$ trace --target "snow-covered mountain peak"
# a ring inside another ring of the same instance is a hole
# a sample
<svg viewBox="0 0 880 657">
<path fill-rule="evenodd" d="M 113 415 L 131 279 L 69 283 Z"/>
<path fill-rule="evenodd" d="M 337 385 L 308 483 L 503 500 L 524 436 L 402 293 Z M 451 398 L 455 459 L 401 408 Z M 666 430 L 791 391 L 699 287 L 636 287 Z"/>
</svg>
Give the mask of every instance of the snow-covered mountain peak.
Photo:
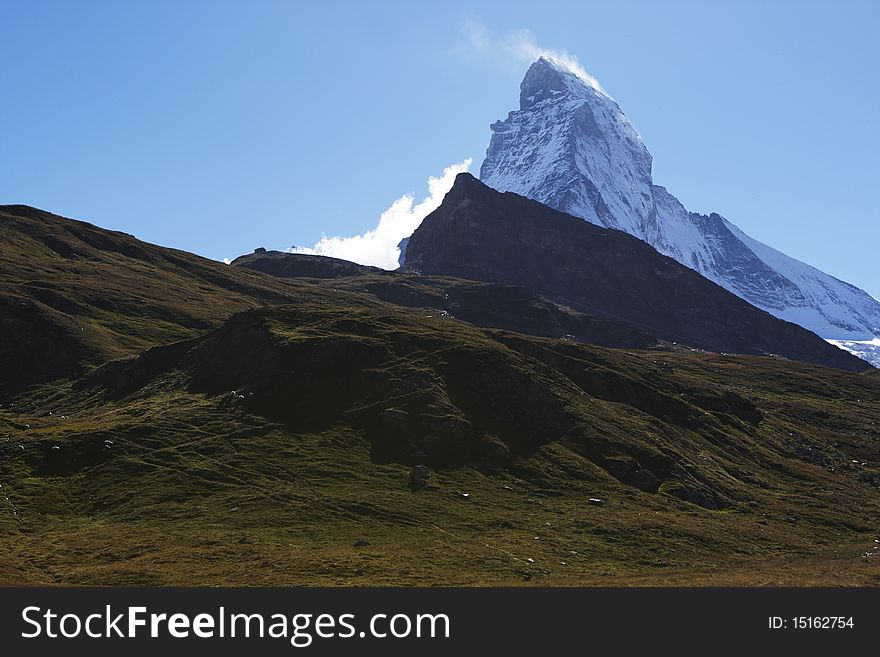
<svg viewBox="0 0 880 657">
<path fill-rule="evenodd" d="M 542 57 L 530 66 L 521 84 L 520 108 L 491 126 L 492 135 L 480 173 L 480 180 L 499 191 L 512 191 L 601 226 L 623 230 L 644 240 L 656 248 L 773 315 L 799 324 L 828 339 L 869 342 L 880 335 L 880 303 L 863 291 L 757 242 L 720 215 L 689 212 L 672 194 L 652 181 L 652 158 L 636 130 L 615 101 L 584 73 L 552 57 Z M 880 359 L 865 356 L 879 366 Z"/>
<path fill-rule="evenodd" d="M 543 57 L 530 66 L 524 77 L 520 86 L 520 110 L 526 110 L 546 100 L 558 100 L 565 96 L 573 94 L 578 95 L 585 93 L 588 88 L 593 93 L 598 93 L 572 71 Z"/>
<path fill-rule="evenodd" d="M 511 112 L 506 120 L 494 123 L 491 127 L 493 134 L 480 174 L 481 180 L 499 191 L 513 191 L 603 226 L 621 229 L 636 234 L 645 229 L 644 223 L 652 216 L 652 158 L 634 127 L 613 99 L 598 90 L 576 73 L 546 58 L 541 58 L 530 67 L 521 84 L 520 110 Z"/>
<path fill-rule="evenodd" d="M 525 75 L 521 84 L 520 109 L 525 109 L 525 104 L 530 105 L 540 101 L 530 98 L 543 99 L 563 93 L 581 94 L 588 88 L 594 93 L 610 99 L 595 79 L 590 76 L 575 63 L 548 55 L 543 55 L 531 65 Z"/>
</svg>

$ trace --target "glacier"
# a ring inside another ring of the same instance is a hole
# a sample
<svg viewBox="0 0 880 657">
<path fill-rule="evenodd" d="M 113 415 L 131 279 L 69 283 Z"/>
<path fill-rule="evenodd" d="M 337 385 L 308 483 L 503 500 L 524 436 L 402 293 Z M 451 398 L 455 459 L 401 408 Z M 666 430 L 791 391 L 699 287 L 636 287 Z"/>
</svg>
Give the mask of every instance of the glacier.
<svg viewBox="0 0 880 657">
<path fill-rule="evenodd" d="M 688 211 L 670 192 L 652 181 L 652 158 L 636 129 L 610 96 L 565 63 L 543 56 L 530 66 L 520 86 L 520 108 L 491 126 L 492 134 L 480 172 L 481 181 L 499 191 L 517 193 L 601 226 L 625 231 L 649 243 L 658 251 L 695 270 L 726 289 L 779 318 L 796 323 L 880 368 L 880 354 L 875 341 L 880 335 L 880 303 L 864 291 L 751 238 L 725 218 L 713 212 L 707 215 Z"/>
</svg>

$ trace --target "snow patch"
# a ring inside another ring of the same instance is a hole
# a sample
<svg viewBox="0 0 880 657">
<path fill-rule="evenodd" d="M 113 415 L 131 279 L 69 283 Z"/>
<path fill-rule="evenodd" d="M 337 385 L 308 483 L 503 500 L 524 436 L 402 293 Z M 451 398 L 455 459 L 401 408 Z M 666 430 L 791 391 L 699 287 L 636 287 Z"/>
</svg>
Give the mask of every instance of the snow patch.
<svg viewBox="0 0 880 657">
<path fill-rule="evenodd" d="M 880 367 L 880 338 L 872 338 L 874 339 L 862 341 L 834 340 L 829 339 L 828 342 L 870 363 L 875 367 Z"/>
</svg>

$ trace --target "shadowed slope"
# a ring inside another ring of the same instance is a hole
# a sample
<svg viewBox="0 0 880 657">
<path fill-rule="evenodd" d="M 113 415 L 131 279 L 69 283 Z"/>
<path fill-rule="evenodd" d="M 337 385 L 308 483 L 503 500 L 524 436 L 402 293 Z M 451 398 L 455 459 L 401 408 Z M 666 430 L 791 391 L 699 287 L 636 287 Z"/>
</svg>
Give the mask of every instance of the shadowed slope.
<svg viewBox="0 0 880 657">
<path fill-rule="evenodd" d="M 599 227 L 512 193 L 501 193 L 487 187 L 468 174 L 460 174 L 439 208 L 427 217 L 413 235 L 408 245 L 406 269 L 428 275 L 441 275 L 526 286 L 547 297 L 582 312 L 601 315 L 628 322 L 657 337 L 716 352 L 773 355 L 855 371 L 869 369 L 869 364 L 835 347 L 801 327 L 772 317 L 632 236 L 622 232 Z"/>
<path fill-rule="evenodd" d="M 127 234 L 107 230 L 25 206 L 0 206 L 0 351 L 5 365 L 0 373 L 0 386 L 17 386 L 73 375 L 108 359 L 137 353 L 146 348 L 197 335 L 217 325 L 236 311 L 268 303 L 291 302 L 301 290 L 296 284 L 280 281 L 183 252 L 144 243 Z"/>
<path fill-rule="evenodd" d="M 398 304 L 444 310 L 466 321 L 555 337 L 571 334 L 573 338 L 611 346 L 652 347 L 657 340 L 636 329 L 559 308 L 527 291 L 442 279 L 436 280 L 392 274 L 337 259 L 270 252 L 237 258 L 232 267 L 182 251 L 149 244 L 127 235 L 24 206 L 0 206 L 0 361 L 0 392 L 80 374 L 110 359 L 136 354 L 147 348 L 203 334 L 240 310 L 317 296 L 334 304 L 334 288 L 365 292 Z M 325 288 L 309 284 L 330 277 Z"/>
</svg>

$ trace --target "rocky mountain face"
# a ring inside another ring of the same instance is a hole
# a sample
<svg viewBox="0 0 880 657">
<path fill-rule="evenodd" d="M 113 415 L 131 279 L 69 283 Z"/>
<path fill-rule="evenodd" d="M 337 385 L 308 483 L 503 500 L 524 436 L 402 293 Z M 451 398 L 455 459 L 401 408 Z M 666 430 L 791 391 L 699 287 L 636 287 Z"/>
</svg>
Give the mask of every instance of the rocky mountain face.
<svg viewBox="0 0 880 657">
<path fill-rule="evenodd" d="M 562 65 L 542 57 L 530 67 L 521 84 L 520 109 L 492 125 L 492 137 L 480 173 L 480 180 L 499 191 L 512 191 L 598 225 L 628 232 L 756 306 L 780 318 L 794 322 L 879 365 L 876 350 L 869 349 L 871 339 L 880 336 L 880 302 L 858 288 L 837 279 L 753 239 L 720 215 L 689 212 L 672 194 L 652 181 L 652 158 L 635 129 L 614 100 Z"/>
<path fill-rule="evenodd" d="M 522 285 L 575 310 L 627 322 L 659 338 L 710 351 L 779 356 L 855 371 L 867 369 L 871 366 L 795 324 L 778 319 L 753 306 L 694 271 L 661 254 L 641 240 L 623 232 L 599 227 L 516 194 L 498 192 L 467 174 L 460 174 L 439 208 L 425 219 L 409 241 L 406 269 L 428 275 L 444 275 L 489 282 Z"/>
</svg>

